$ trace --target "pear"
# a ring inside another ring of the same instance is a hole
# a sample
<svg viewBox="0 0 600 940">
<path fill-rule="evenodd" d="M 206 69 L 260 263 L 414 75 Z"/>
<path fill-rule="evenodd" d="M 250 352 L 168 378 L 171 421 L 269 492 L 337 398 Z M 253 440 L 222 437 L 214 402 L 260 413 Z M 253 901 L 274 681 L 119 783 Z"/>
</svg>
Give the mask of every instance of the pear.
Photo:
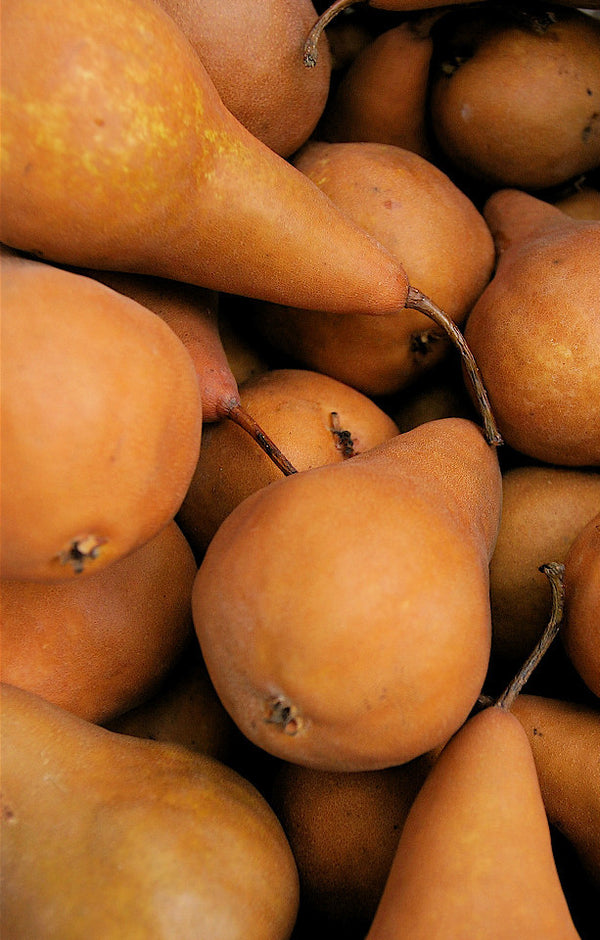
<svg viewBox="0 0 600 940">
<path fill-rule="evenodd" d="M 520 453 L 539 461 L 570 466 L 600 466 L 600 427 L 597 404 L 600 399 L 600 290 L 593 274 L 600 251 L 600 221 L 573 219 L 545 201 L 515 189 L 496 190 L 482 209 L 495 240 L 498 256 L 495 274 L 471 310 L 463 334 L 480 368 L 504 442 Z"/>
<path fill-rule="evenodd" d="M 151 310 L 89 277 L 21 256 L 7 249 L 2 252 L 2 577 L 14 580 L 63 580 L 95 572 L 146 543 L 173 519 L 185 495 L 198 460 L 202 427 L 202 405 L 196 373 L 188 351 L 172 329 Z"/>
<path fill-rule="evenodd" d="M 86 270 L 80 272 L 92 277 L 150 309 L 168 324 L 185 346 L 194 364 L 200 387 L 203 421 L 212 422 L 223 416 L 234 406 L 240 404 L 236 378 L 233 374 L 221 339 L 219 327 L 219 297 L 217 292 L 168 279 L 119 272 Z"/>
<path fill-rule="evenodd" d="M 343 75 L 330 96 L 322 118 L 313 137 L 330 142 L 365 141 L 392 144 L 430 158 L 431 152 L 426 125 L 429 68 L 433 47 L 430 31 L 431 22 L 440 14 L 437 10 L 434 16 L 409 19 L 379 34 L 359 52 Z"/>
<path fill-rule="evenodd" d="M 545 807 L 550 823 L 566 836 L 575 849 L 584 868 L 596 884 L 600 885 L 600 769 L 598 759 L 600 752 L 600 710 L 590 705 L 544 696 L 523 694 L 518 696 L 512 707 L 513 713 L 526 730 L 532 750 Z"/>
<path fill-rule="evenodd" d="M 138 705 L 155 692 L 169 670 L 176 662 L 192 636 L 191 591 L 197 569 L 191 549 L 175 522 L 171 522 L 149 542 L 97 572 L 94 576 L 53 582 L 2 580 L 2 681 L 36 693 L 65 709 L 94 722 L 106 721 Z"/>
<path fill-rule="evenodd" d="M 193 620 L 207 667 L 218 695 L 242 732 L 254 743 L 276 757 L 323 770 L 372 770 L 407 762 L 446 741 L 465 719 L 480 694 L 490 651 L 489 562 L 500 521 L 501 481 L 497 455 L 473 421 L 449 418 L 424 424 L 345 461 L 289 475 L 250 495 L 228 515 L 211 541 L 196 576 L 192 597 Z"/>
<path fill-rule="evenodd" d="M 578 9 L 568 10 L 555 5 L 515 11 L 511 6 L 484 4 L 474 11 L 468 8 L 455 19 L 446 17 L 432 64 L 429 106 L 432 134 L 452 166 L 474 179 L 482 181 L 494 188 L 513 187 L 532 191 L 553 188 L 596 168 L 600 162 L 600 23 Z"/>
<path fill-rule="evenodd" d="M 368 142 L 329 143 L 311 140 L 294 158 L 294 165 L 320 188 L 344 212 L 401 260 L 410 280 L 434 300 L 454 323 L 460 325 L 488 282 L 494 268 L 494 248 L 489 228 L 472 202 L 441 170 L 419 155 L 393 145 Z M 443 329 L 431 323 L 422 308 L 377 318 L 327 313 L 322 306 L 310 311 L 285 306 L 257 303 L 252 321 L 259 336 L 280 354 L 291 357 L 296 364 L 330 375 L 370 396 L 390 395 L 406 387 L 446 357 L 450 348 Z"/>
<path fill-rule="evenodd" d="M 165 676 L 153 695 L 148 697 L 140 704 L 101 724 L 109 730 L 122 734 L 182 745 L 189 749 L 217 758 L 231 766 L 235 744 L 238 737 L 235 727 L 222 705 L 211 683 L 195 637 L 186 645 L 182 654 Z"/>
<path fill-rule="evenodd" d="M 538 780 L 536 766 L 526 732 L 511 711 L 492 705 L 470 718 L 443 749 L 410 808 L 381 900 L 366 940 L 415 940 L 475 937 L 485 940 L 543 937 L 549 940 L 576 940 L 579 936 L 572 919 L 554 860 L 549 825 Z"/>
<path fill-rule="evenodd" d="M 490 565 L 490 586 L 492 621 L 492 650 L 494 656 L 515 663 L 523 659 L 541 634 L 547 617 L 548 597 L 547 584 L 538 569 L 549 557 L 562 564 L 574 538 L 590 519 L 600 511 L 600 475 L 590 470 L 538 465 L 513 466 L 503 473 L 503 492 L 502 515 L 498 537 Z"/>
<path fill-rule="evenodd" d="M 269 794 L 269 800 L 283 825 L 299 869 L 301 900 L 301 915 L 329 928 L 331 935 L 364 936 L 375 912 L 395 853 L 402 828 L 410 807 L 434 759 L 427 755 L 404 764 L 380 770 L 353 773 L 316 770 L 284 761 L 275 772 Z"/>
<path fill-rule="evenodd" d="M 291 850 L 276 816 L 254 787 L 236 772 L 214 759 L 179 746 L 117 734 L 85 721 L 30 693 L 3 684 L 2 693 L 3 768 L 2 807 L 3 936 L 10 940 L 23 937 L 104 940 L 128 938 L 239 940 L 289 940 L 298 907 L 298 877 Z"/>
<path fill-rule="evenodd" d="M 0 238 L 7 245 L 57 263 L 167 277 L 211 289 L 306 307 L 360 313 L 397 313 L 406 303 L 408 286 L 403 265 L 369 235 L 348 220 L 312 182 L 248 131 L 225 107 L 204 65 L 175 21 L 154 0 L 109 0 L 101 6 L 91 0 L 6 0 L 3 11 L 3 208 Z"/>
<path fill-rule="evenodd" d="M 240 387 L 241 407 L 255 419 L 261 428 L 286 456 L 297 471 L 343 461 L 398 434 L 397 425 L 375 402 L 355 389 L 330 377 L 309 370 L 291 369 L 272 369 L 249 380 Z M 196 468 L 177 518 L 197 557 L 201 557 L 222 522 L 238 504 L 254 491 L 279 479 L 282 472 L 269 457 L 238 424 L 231 421 L 221 421 L 204 430 L 202 448 Z"/>
<path fill-rule="evenodd" d="M 310 137 L 324 109 L 329 90 L 331 60 L 326 36 L 320 47 L 318 67 L 309 71 L 302 67 L 302 51 L 306 35 L 318 16 L 311 0 L 263 0 L 258 4 L 250 0 L 228 0 L 227 4 L 216 0 L 158 0 L 159 4 L 175 20 L 194 48 L 207 70 L 225 105 L 250 132 L 281 156 L 288 157 Z"/>
<path fill-rule="evenodd" d="M 554 202 L 555 206 L 567 214 L 575 218 L 590 219 L 600 220 L 600 190 L 591 186 L 584 185 L 574 191 L 564 196 Z"/>
<path fill-rule="evenodd" d="M 566 603 L 565 622 L 562 633 L 565 650 L 578 673 L 595 696 L 600 697 L 600 511 L 587 523 L 574 538 L 565 557 L 565 587 Z"/>
</svg>

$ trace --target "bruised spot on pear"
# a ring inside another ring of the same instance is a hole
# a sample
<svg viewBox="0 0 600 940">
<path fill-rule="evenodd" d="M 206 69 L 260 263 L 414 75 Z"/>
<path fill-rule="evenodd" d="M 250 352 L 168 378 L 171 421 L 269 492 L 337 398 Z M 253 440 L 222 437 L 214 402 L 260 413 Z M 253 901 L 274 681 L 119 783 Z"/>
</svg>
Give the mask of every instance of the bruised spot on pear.
<svg viewBox="0 0 600 940">
<path fill-rule="evenodd" d="M 76 574 L 80 574 L 89 563 L 97 558 L 101 547 L 107 542 L 106 538 L 92 534 L 86 534 L 71 539 L 67 545 L 58 553 L 58 559 L 62 565 L 66 565 L 70 564 Z"/>
</svg>

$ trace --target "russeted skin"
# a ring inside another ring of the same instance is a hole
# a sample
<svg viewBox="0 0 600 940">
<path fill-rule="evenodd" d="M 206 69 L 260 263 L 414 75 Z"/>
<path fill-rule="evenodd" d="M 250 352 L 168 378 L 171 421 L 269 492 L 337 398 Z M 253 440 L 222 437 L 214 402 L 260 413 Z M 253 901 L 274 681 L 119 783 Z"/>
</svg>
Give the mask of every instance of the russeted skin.
<svg viewBox="0 0 600 940">
<path fill-rule="evenodd" d="M 100 6 L 95 0 L 7 0 L 3 8 L 3 209 L 0 236 L 4 243 L 58 263 L 165 276 L 211 289 L 316 309 L 385 314 L 403 309 L 409 287 L 403 265 L 370 236 L 344 217 L 323 193 L 285 160 L 252 135 L 226 108 L 198 55 L 173 19 L 154 0 L 108 0 Z"/>
<path fill-rule="evenodd" d="M 217 760 L 182 747 L 111 732 L 68 713 L 29 692 L 2 685 L 2 730 L 3 734 L 2 807 L 3 937 L 9 940 L 25 937 L 103 940 L 173 939 L 250 940 L 289 940 L 298 909 L 298 875 L 291 851 L 279 822 L 266 801 L 247 780 Z"/>
<path fill-rule="evenodd" d="M 227 517 L 211 541 L 196 578 L 192 598 L 194 624 L 212 681 L 227 710 L 249 739 L 280 758 L 325 770 L 366 770 L 403 763 L 446 741 L 464 720 L 480 694 L 490 650 L 489 559 L 497 535 L 501 502 L 501 482 L 496 450 L 486 444 L 480 427 L 465 419 L 443 419 L 413 429 L 345 462 L 292 474 L 251 495 Z"/>
<path fill-rule="evenodd" d="M 526 730 L 535 760 L 541 791 L 549 821 L 570 840 L 590 877 L 600 886 L 600 705 L 569 701 L 542 695 L 519 694 L 510 709 Z"/>
<path fill-rule="evenodd" d="M 487 201 L 482 210 L 494 238 L 498 255 L 496 272 L 471 311 L 463 333 L 480 368 L 501 433 L 506 443 L 522 454 L 547 463 L 569 466 L 600 466 L 600 426 L 597 403 L 600 399 L 600 288 L 595 274 L 600 250 L 600 221 L 575 219 L 545 201 L 517 189 L 498 189 Z"/>
<path fill-rule="evenodd" d="M 578 938 L 555 866 L 548 823 L 528 736 L 514 714 L 492 705 L 468 720 L 442 751 L 409 810 L 386 886 L 366 940 L 462 940 L 471 936 L 483 940 L 532 940 L 542 936 L 551 940 L 574 940 Z"/>
<path fill-rule="evenodd" d="M 582 529 L 573 540 L 565 559 L 565 620 L 561 635 L 568 656 L 588 688 L 600 699 L 600 511 Z"/>
</svg>

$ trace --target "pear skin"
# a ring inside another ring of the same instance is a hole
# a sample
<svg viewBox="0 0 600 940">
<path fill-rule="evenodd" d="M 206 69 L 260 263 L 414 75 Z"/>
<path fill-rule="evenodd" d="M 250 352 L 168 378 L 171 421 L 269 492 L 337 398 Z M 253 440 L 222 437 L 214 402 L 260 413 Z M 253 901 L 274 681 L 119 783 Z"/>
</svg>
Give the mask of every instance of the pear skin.
<svg viewBox="0 0 600 940">
<path fill-rule="evenodd" d="M 314 138 L 332 142 L 367 141 L 396 145 L 430 159 L 431 153 L 426 126 L 428 77 L 433 44 L 429 31 L 420 20 L 410 19 L 379 34 L 360 51 L 342 77 L 330 97 Z"/>
<path fill-rule="evenodd" d="M 196 373 L 188 351 L 173 330 L 156 313 L 94 279 L 35 260 L 21 257 L 7 249 L 2 253 L 2 576 L 15 580 L 63 580 L 97 571 L 144 544 L 172 521 L 186 493 L 198 459 L 202 427 L 202 405 Z"/>
<path fill-rule="evenodd" d="M 498 537 L 490 565 L 490 584 L 492 619 L 492 654 L 502 660 L 515 663 L 523 660 L 542 633 L 547 617 L 549 595 L 547 582 L 538 569 L 549 557 L 562 564 L 575 536 L 600 509 L 600 474 L 591 470 L 539 465 L 509 467 L 503 474 L 503 490 L 502 517 Z"/>
<path fill-rule="evenodd" d="M 154 693 L 193 635 L 190 596 L 197 568 L 191 549 L 178 526 L 173 521 L 146 544 L 89 577 L 54 582 L 2 580 L 2 681 L 36 693 L 68 711 L 94 722 L 106 721 L 138 705 Z"/>
<path fill-rule="evenodd" d="M 271 369 L 244 383 L 240 388 L 241 404 L 299 471 L 331 463 L 341 462 L 398 434 L 397 425 L 375 402 L 355 389 L 330 377 L 309 370 L 293 369 Z M 197 556 L 201 557 L 219 526 L 234 508 L 254 491 L 281 478 L 281 472 L 254 440 L 232 421 L 221 421 L 204 430 L 202 447 L 197 466 L 177 518 Z"/>
<path fill-rule="evenodd" d="M 281 826 L 265 800 L 243 777 L 213 758 L 173 745 L 114 733 L 68 713 L 30 693 L 3 684 L 2 695 L 3 768 L 2 809 L 3 934 L 8 938 L 119 940 L 127 938 L 238 940 L 289 940 L 298 908 L 298 878 L 295 863 Z"/>
<path fill-rule="evenodd" d="M 594 881 L 600 886 L 600 710 L 592 706 L 544 696 L 520 694 L 510 709 L 526 730 L 535 760 L 541 791 L 549 821 L 566 836 L 575 848 L 584 867 Z"/>
<path fill-rule="evenodd" d="M 329 90 L 331 62 L 327 36 L 323 37 L 317 66 L 309 71 L 303 67 L 302 53 L 305 36 L 318 18 L 312 0 L 263 0 L 259 5 L 252 0 L 230 0 L 225 4 L 218 0 L 159 0 L 159 4 L 170 14 L 188 38 L 206 68 L 225 105 L 252 134 L 281 156 L 288 157 L 310 137 L 325 107 Z"/>
<path fill-rule="evenodd" d="M 599 167 L 600 154 L 600 23 L 581 11 L 562 9 L 554 3 L 551 10 L 514 11 L 484 3 L 480 8 L 444 22 L 432 62 L 429 107 L 432 135 L 449 162 L 460 172 L 495 189 L 511 186 L 529 191 L 543 191 L 561 185 Z"/>
<path fill-rule="evenodd" d="M 566 652 L 578 673 L 594 695 L 600 698 L 600 513 L 597 513 L 577 534 L 568 550 L 565 560 L 565 623 L 561 634 Z"/>
<path fill-rule="evenodd" d="M 494 246 L 487 224 L 473 203 L 442 171 L 418 154 L 390 144 L 367 142 L 328 143 L 324 141 L 310 141 L 294 158 L 294 165 L 325 192 L 343 212 L 401 260 L 411 282 L 418 285 L 459 326 L 493 275 Z M 388 317 L 344 316 L 328 313 L 322 306 L 311 311 L 258 303 L 252 318 L 256 333 L 279 354 L 291 357 L 296 364 L 330 375 L 371 396 L 390 395 L 409 385 L 446 358 L 450 348 L 443 333 L 422 311 L 409 309 Z"/>
<path fill-rule="evenodd" d="M 194 624 L 213 685 L 237 725 L 252 742 L 277 757 L 323 770 L 370 770 L 403 763 L 445 742 L 464 720 L 479 696 L 488 664 L 490 640 L 489 561 L 499 526 L 501 484 L 497 453 L 486 443 L 479 427 L 466 419 L 446 419 L 427 423 L 341 463 L 311 469 L 284 478 L 250 495 L 230 513 L 214 536 L 200 565 L 192 595 Z"/>
<path fill-rule="evenodd" d="M 316 309 L 385 314 L 401 310 L 407 298 L 407 276 L 401 264 L 371 236 L 349 221 L 312 182 L 250 133 L 225 107 L 200 59 L 173 19 L 153 0 L 110 0 L 100 8 L 93 0 L 8 0 L 3 9 L 3 186 L 2 241 L 12 247 L 58 263 L 167 277 L 211 289 Z"/>
<path fill-rule="evenodd" d="M 567 466 L 600 466 L 600 427 L 597 404 L 600 399 L 600 290 L 594 273 L 600 251 L 600 221 L 574 219 L 544 201 L 520 190 L 496 190 L 482 210 L 494 237 L 498 254 L 496 272 L 470 313 L 463 333 L 483 375 L 500 431 L 506 443 L 519 453 L 543 462 Z"/>
<path fill-rule="evenodd" d="M 443 749 L 409 810 L 386 886 L 366 940 L 456 940 L 467 937 L 490 940 L 544 937 L 550 940 L 577 940 L 577 935 L 554 862 L 549 826 L 538 781 L 536 767 L 527 735 L 517 718 L 508 711 L 492 705 L 470 718 Z"/>
</svg>

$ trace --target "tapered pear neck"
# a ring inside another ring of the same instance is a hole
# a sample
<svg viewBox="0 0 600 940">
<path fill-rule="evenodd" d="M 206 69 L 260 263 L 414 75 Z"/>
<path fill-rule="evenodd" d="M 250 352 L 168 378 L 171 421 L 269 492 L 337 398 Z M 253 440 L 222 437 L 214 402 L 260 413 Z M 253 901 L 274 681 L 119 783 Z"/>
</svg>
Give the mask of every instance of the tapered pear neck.
<svg viewBox="0 0 600 940">
<path fill-rule="evenodd" d="M 515 189 L 504 189 L 497 191 L 489 197 L 483 208 L 483 214 L 492 234 L 498 256 L 503 254 L 509 249 L 521 246 L 558 228 L 567 228 L 575 222 L 559 208 L 526 192 Z"/>
</svg>

